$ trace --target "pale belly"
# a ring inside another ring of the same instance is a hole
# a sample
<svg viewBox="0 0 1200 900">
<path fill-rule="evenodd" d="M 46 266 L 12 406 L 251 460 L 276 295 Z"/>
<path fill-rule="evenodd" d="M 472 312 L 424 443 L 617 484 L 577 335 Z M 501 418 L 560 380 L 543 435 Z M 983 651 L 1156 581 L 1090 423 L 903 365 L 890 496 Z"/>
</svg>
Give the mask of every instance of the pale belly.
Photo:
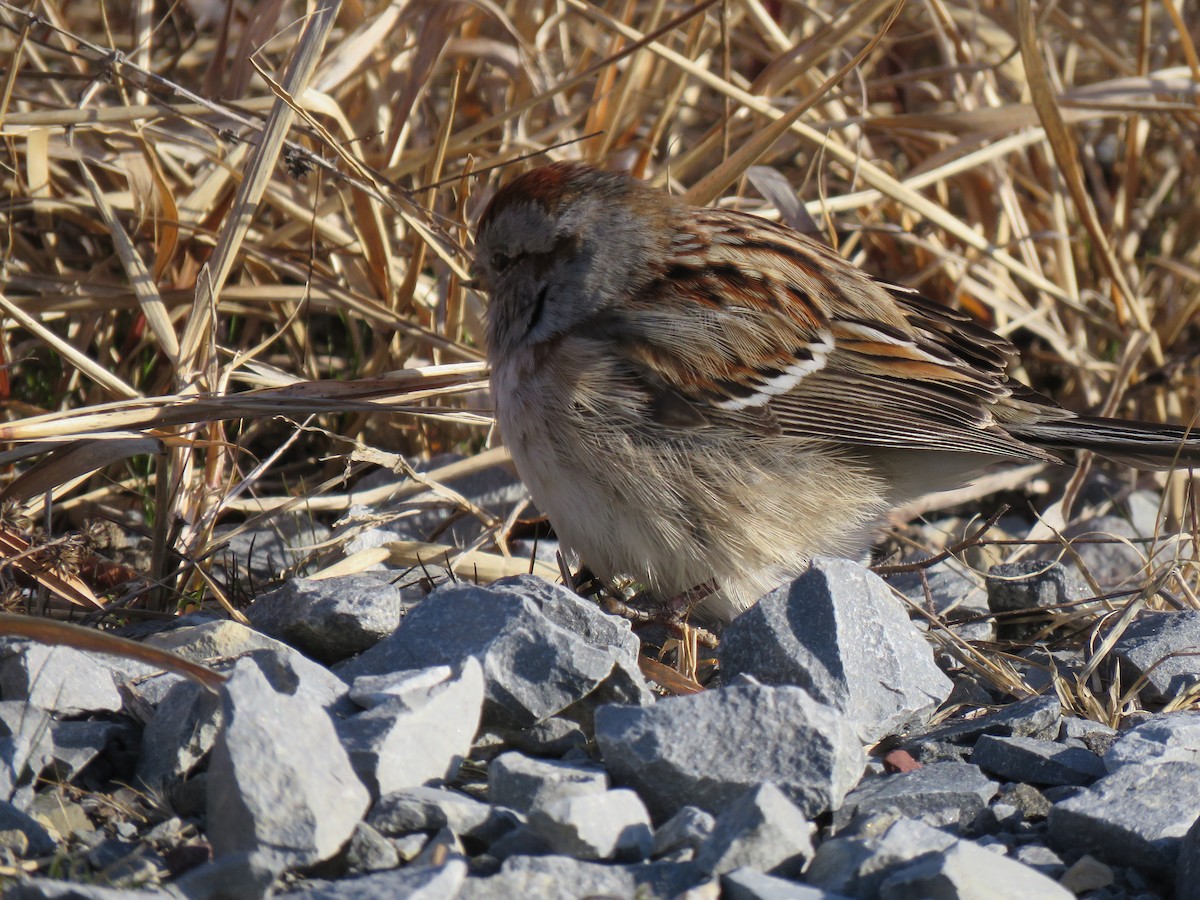
<svg viewBox="0 0 1200 900">
<path fill-rule="evenodd" d="M 883 486 L 844 460 L 785 443 L 778 446 L 741 434 L 702 433 L 660 442 L 629 426 L 629 406 L 616 401 L 617 392 L 593 392 L 581 402 L 579 391 L 551 367 L 523 374 L 503 364 L 493 368 L 492 383 L 501 433 L 536 504 L 549 517 L 562 543 L 604 580 L 627 576 L 666 599 L 714 579 L 722 589 L 706 604 L 710 613 L 725 620 L 753 604 L 762 593 L 803 569 L 814 554 L 859 556 L 886 507 Z"/>
</svg>

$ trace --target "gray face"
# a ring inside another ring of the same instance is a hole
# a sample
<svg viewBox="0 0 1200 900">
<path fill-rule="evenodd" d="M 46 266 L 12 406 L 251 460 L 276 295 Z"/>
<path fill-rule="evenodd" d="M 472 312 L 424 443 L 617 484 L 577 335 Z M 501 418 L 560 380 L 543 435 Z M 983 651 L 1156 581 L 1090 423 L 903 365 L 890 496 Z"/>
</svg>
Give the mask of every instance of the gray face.
<svg viewBox="0 0 1200 900">
<path fill-rule="evenodd" d="M 562 227 L 563 223 L 553 218 L 536 202 L 509 204 L 483 225 L 477 237 L 475 259 L 471 272 L 489 294 L 488 337 L 490 352 L 504 354 L 523 344 L 535 344 L 552 338 L 573 326 L 577 303 L 570 300 L 582 294 L 588 255 L 583 252 L 578 238 Z"/>
<path fill-rule="evenodd" d="M 519 347 L 545 343 L 587 323 L 597 312 L 617 305 L 639 289 L 657 269 L 651 260 L 663 258 L 660 249 L 651 245 L 661 238 L 661 229 L 649 228 L 636 191 L 624 177 L 607 175 L 581 189 L 569 184 L 559 193 L 534 199 L 510 194 L 485 215 L 478 232 L 472 273 L 489 295 L 488 326 L 489 355 L 501 359 Z"/>
</svg>

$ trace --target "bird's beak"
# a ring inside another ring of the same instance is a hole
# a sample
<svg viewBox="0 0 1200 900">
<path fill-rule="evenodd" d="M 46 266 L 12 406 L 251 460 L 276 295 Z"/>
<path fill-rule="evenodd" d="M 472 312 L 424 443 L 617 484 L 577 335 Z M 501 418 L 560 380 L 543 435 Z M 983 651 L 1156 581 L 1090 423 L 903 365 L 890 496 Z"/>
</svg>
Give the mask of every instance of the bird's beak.
<svg viewBox="0 0 1200 900">
<path fill-rule="evenodd" d="M 470 279 L 462 282 L 463 286 L 482 292 L 487 292 L 487 285 L 482 268 L 477 261 L 473 261 L 469 269 Z"/>
</svg>

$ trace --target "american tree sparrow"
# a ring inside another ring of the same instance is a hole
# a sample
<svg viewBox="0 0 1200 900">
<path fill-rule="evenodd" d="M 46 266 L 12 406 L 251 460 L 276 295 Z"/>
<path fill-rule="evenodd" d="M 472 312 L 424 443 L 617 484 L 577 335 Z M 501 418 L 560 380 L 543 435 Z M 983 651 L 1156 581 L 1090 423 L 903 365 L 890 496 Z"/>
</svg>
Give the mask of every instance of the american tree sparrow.
<svg viewBox="0 0 1200 900">
<path fill-rule="evenodd" d="M 815 241 L 773 222 L 740 212 L 694 207 L 626 176 L 558 162 L 518 176 L 495 195 L 478 224 L 473 274 L 489 296 L 487 339 L 496 417 L 519 473 L 564 542 L 601 578 L 631 577 L 665 600 L 711 580 L 719 588 L 702 606 L 716 618 L 730 619 L 817 555 L 860 555 L 890 508 L 932 490 L 951 487 L 996 461 L 1058 460 L 1058 454 L 1081 448 L 1153 469 L 1200 461 L 1200 440 L 1178 427 L 1078 416 L 1010 378 L 1006 371 L 1016 351 L 1007 340 L 908 289 L 876 280 Z"/>
</svg>

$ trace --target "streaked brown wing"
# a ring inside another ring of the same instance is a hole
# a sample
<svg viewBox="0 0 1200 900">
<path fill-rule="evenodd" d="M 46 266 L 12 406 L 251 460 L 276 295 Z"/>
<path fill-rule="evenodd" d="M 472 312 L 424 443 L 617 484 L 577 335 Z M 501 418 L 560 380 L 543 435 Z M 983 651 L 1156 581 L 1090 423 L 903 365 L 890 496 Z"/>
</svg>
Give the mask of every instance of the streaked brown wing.
<svg viewBox="0 0 1200 900">
<path fill-rule="evenodd" d="M 617 311 L 604 312 L 593 322 L 596 335 L 615 343 L 625 363 L 641 381 L 654 409 L 672 411 L 668 424 L 695 427 L 729 421 L 757 420 L 763 427 L 839 444 L 984 453 L 1026 458 L 1047 458 L 1047 454 L 1009 435 L 996 419 L 1020 418 L 1027 401 L 1015 399 L 1005 370 L 1014 352 L 1009 342 L 904 288 L 884 286 L 825 248 L 780 226 L 738 213 L 708 210 L 697 216 L 693 230 L 679 232 L 673 266 Z M 688 407 L 700 415 L 683 414 Z"/>
</svg>

